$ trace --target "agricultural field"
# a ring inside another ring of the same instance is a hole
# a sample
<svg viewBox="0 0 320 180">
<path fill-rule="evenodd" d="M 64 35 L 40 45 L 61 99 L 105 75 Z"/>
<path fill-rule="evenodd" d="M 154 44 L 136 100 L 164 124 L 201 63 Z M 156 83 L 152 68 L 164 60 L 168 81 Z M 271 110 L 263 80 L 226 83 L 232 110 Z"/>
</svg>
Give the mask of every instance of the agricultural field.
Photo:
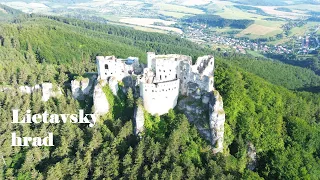
<svg viewBox="0 0 320 180">
<path fill-rule="evenodd" d="M 176 23 L 172 21 L 167 21 L 159 19 L 143 18 L 123 18 L 118 21 L 121 23 L 136 25 L 138 26 L 151 28 L 164 30 L 168 31 L 172 31 L 176 33 L 181 34 L 183 33 L 180 29 L 172 27 L 167 27 Z M 158 24 L 160 25 L 155 25 Z"/>
<path fill-rule="evenodd" d="M 193 14 L 180 13 L 178 12 L 164 11 L 159 11 L 159 14 L 162 15 L 172 17 L 178 19 L 182 18 L 189 15 L 189 16 Z"/>
<path fill-rule="evenodd" d="M 298 5 L 293 5 L 285 6 L 285 7 L 290 9 L 304 11 L 304 12 L 313 11 L 320 12 L 320 5 L 304 4 L 300 4 Z"/>
<path fill-rule="evenodd" d="M 301 27 L 295 27 L 292 29 L 291 30 L 289 35 L 292 36 L 302 36 L 308 33 L 310 33 L 309 30 L 312 27 L 316 26 L 316 25 L 320 23 L 312 22 L 308 22 L 308 23 L 304 25 Z M 318 31 L 319 33 L 319 30 Z"/>
<path fill-rule="evenodd" d="M 114 22 L 109 22 L 109 24 L 119 25 L 123 25 L 121 26 L 125 25 L 125 26 L 133 28 L 133 29 L 147 32 L 155 32 L 163 34 L 168 34 L 168 31 L 164 30 L 158 29 L 147 27 L 146 27 L 135 25 L 126 24 Z"/>
<path fill-rule="evenodd" d="M 276 27 L 260 25 L 258 24 L 253 24 L 246 29 L 240 32 L 237 36 L 240 37 L 246 37 L 253 38 L 264 37 L 273 36 L 277 34 L 282 32 L 282 30 Z"/>
<path fill-rule="evenodd" d="M 45 13 L 52 10 L 51 9 L 51 8 L 46 5 L 42 3 L 27 3 L 19 1 L 15 1 L 17 2 L 9 2 L 4 4 L 6 5 L 15 8 L 27 13 Z"/>
<path fill-rule="evenodd" d="M 305 16 L 307 15 L 302 11 L 300 10 L 289 9 L 293 12 L 288 12 L 276 10 L 276 9 L 280 7 L 274 6 L 256 6 L 261 9 L 266 13 L 271 15 L 272 16 L 280 17 L 280 18 L 297 19 L 301 18 Z"/>
<path fill-rule="evenodd" d="M 176 12 L 180 13 L 193 14 L 203 14 L 205 13 L 201 10 L 196 8 L 192 8 L 184 6 L 170 4 L 160 3 L 159 4 L 155 4 L 153 7 L 153 9 L 157 9 L 161 11 Z"/>
<path fill-rule="evenodd" d="M 229 6 L 229 5 L 227 6 L 223 6 L 219 8 L 222 9 L 222 10 L 215 14 L 220 16 L 224 18 L 231 19 L 243 19 L 258 20 L 262 19 L 267 18 L 267 17 L 252 13 L 249 13 L 239 9 L 233 6 Z"/>
</svg>

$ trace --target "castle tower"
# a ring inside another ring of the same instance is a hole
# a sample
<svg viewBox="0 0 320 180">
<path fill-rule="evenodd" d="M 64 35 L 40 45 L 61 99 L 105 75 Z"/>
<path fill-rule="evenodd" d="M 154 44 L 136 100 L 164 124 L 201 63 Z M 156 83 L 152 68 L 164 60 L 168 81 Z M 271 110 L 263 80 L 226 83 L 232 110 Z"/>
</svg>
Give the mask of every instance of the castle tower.
<svg viewBox="0 0 320 180">
<path fill-rule="evenodd" d="M 147 67 L 150 68 L 151 68 L 152 64 L 152 61 L 155 57 L 155 52 L 147 52 Z"/>
</svg>

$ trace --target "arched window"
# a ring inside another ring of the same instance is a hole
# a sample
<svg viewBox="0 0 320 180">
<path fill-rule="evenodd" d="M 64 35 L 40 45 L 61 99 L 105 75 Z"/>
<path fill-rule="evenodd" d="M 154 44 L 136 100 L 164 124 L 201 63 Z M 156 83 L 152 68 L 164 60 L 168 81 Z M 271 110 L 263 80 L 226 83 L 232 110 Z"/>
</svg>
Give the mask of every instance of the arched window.
<svg viewBox="0 0 320 180">
<path fill-rule="evenodd" d="M 105 69 L 109 69 L 108 64 L 105 64 Z"/>
</svg>

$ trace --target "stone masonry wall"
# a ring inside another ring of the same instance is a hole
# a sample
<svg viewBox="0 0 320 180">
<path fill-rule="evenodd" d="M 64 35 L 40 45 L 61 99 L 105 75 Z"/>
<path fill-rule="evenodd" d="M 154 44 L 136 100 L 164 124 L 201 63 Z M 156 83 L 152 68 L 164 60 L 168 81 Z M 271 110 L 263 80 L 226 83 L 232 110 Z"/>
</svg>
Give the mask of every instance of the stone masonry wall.
<svg viewBox="0 0 320 180">
<path fill-rule="evenodd" d="M 166 113 L 170 110 L 168 109 L 172 109 L 176 106 L 178 98 L 179 92 L 179 79 L 173 81 L 162 83 L 154 84 L 150 84 L 141 82 L 140 85 L 140 96 L 142 97 L 143 101 L 144 108 L 150 113 L 154 115 L 156 114 L 161 115 Z"/>
</svg>

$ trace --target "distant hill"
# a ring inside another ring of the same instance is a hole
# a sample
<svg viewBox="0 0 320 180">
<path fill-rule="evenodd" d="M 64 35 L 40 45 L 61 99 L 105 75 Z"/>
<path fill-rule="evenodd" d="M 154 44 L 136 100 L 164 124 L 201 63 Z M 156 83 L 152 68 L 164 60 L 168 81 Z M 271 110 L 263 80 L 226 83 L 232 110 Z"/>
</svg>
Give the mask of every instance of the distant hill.
<svg viewBox="0 0 320 180">
<path fill-rule="evenodd" d="M 228 27 L 240 29 L 244 29 L 254 23 L 254 20 L 240 19 L 235 20 L 233 19 L 229 19 L 223 18 L 219 16 L 215 15 L 198 15 L 194 16 L 183 19 L 183 21 L 190 23 L 196 23 L 205 24 L 212 27 Z"/>
<path fill-rule="evenodd" d="M 23 12 L 19 10 L 17 10 L 2 4 L 0 4 L 0 22 L 2 19 L 2 21 L 6 20 L 5 21 L 11 20 L 14 17 L 16 17 L 23 14 Z"/>
</svg>

